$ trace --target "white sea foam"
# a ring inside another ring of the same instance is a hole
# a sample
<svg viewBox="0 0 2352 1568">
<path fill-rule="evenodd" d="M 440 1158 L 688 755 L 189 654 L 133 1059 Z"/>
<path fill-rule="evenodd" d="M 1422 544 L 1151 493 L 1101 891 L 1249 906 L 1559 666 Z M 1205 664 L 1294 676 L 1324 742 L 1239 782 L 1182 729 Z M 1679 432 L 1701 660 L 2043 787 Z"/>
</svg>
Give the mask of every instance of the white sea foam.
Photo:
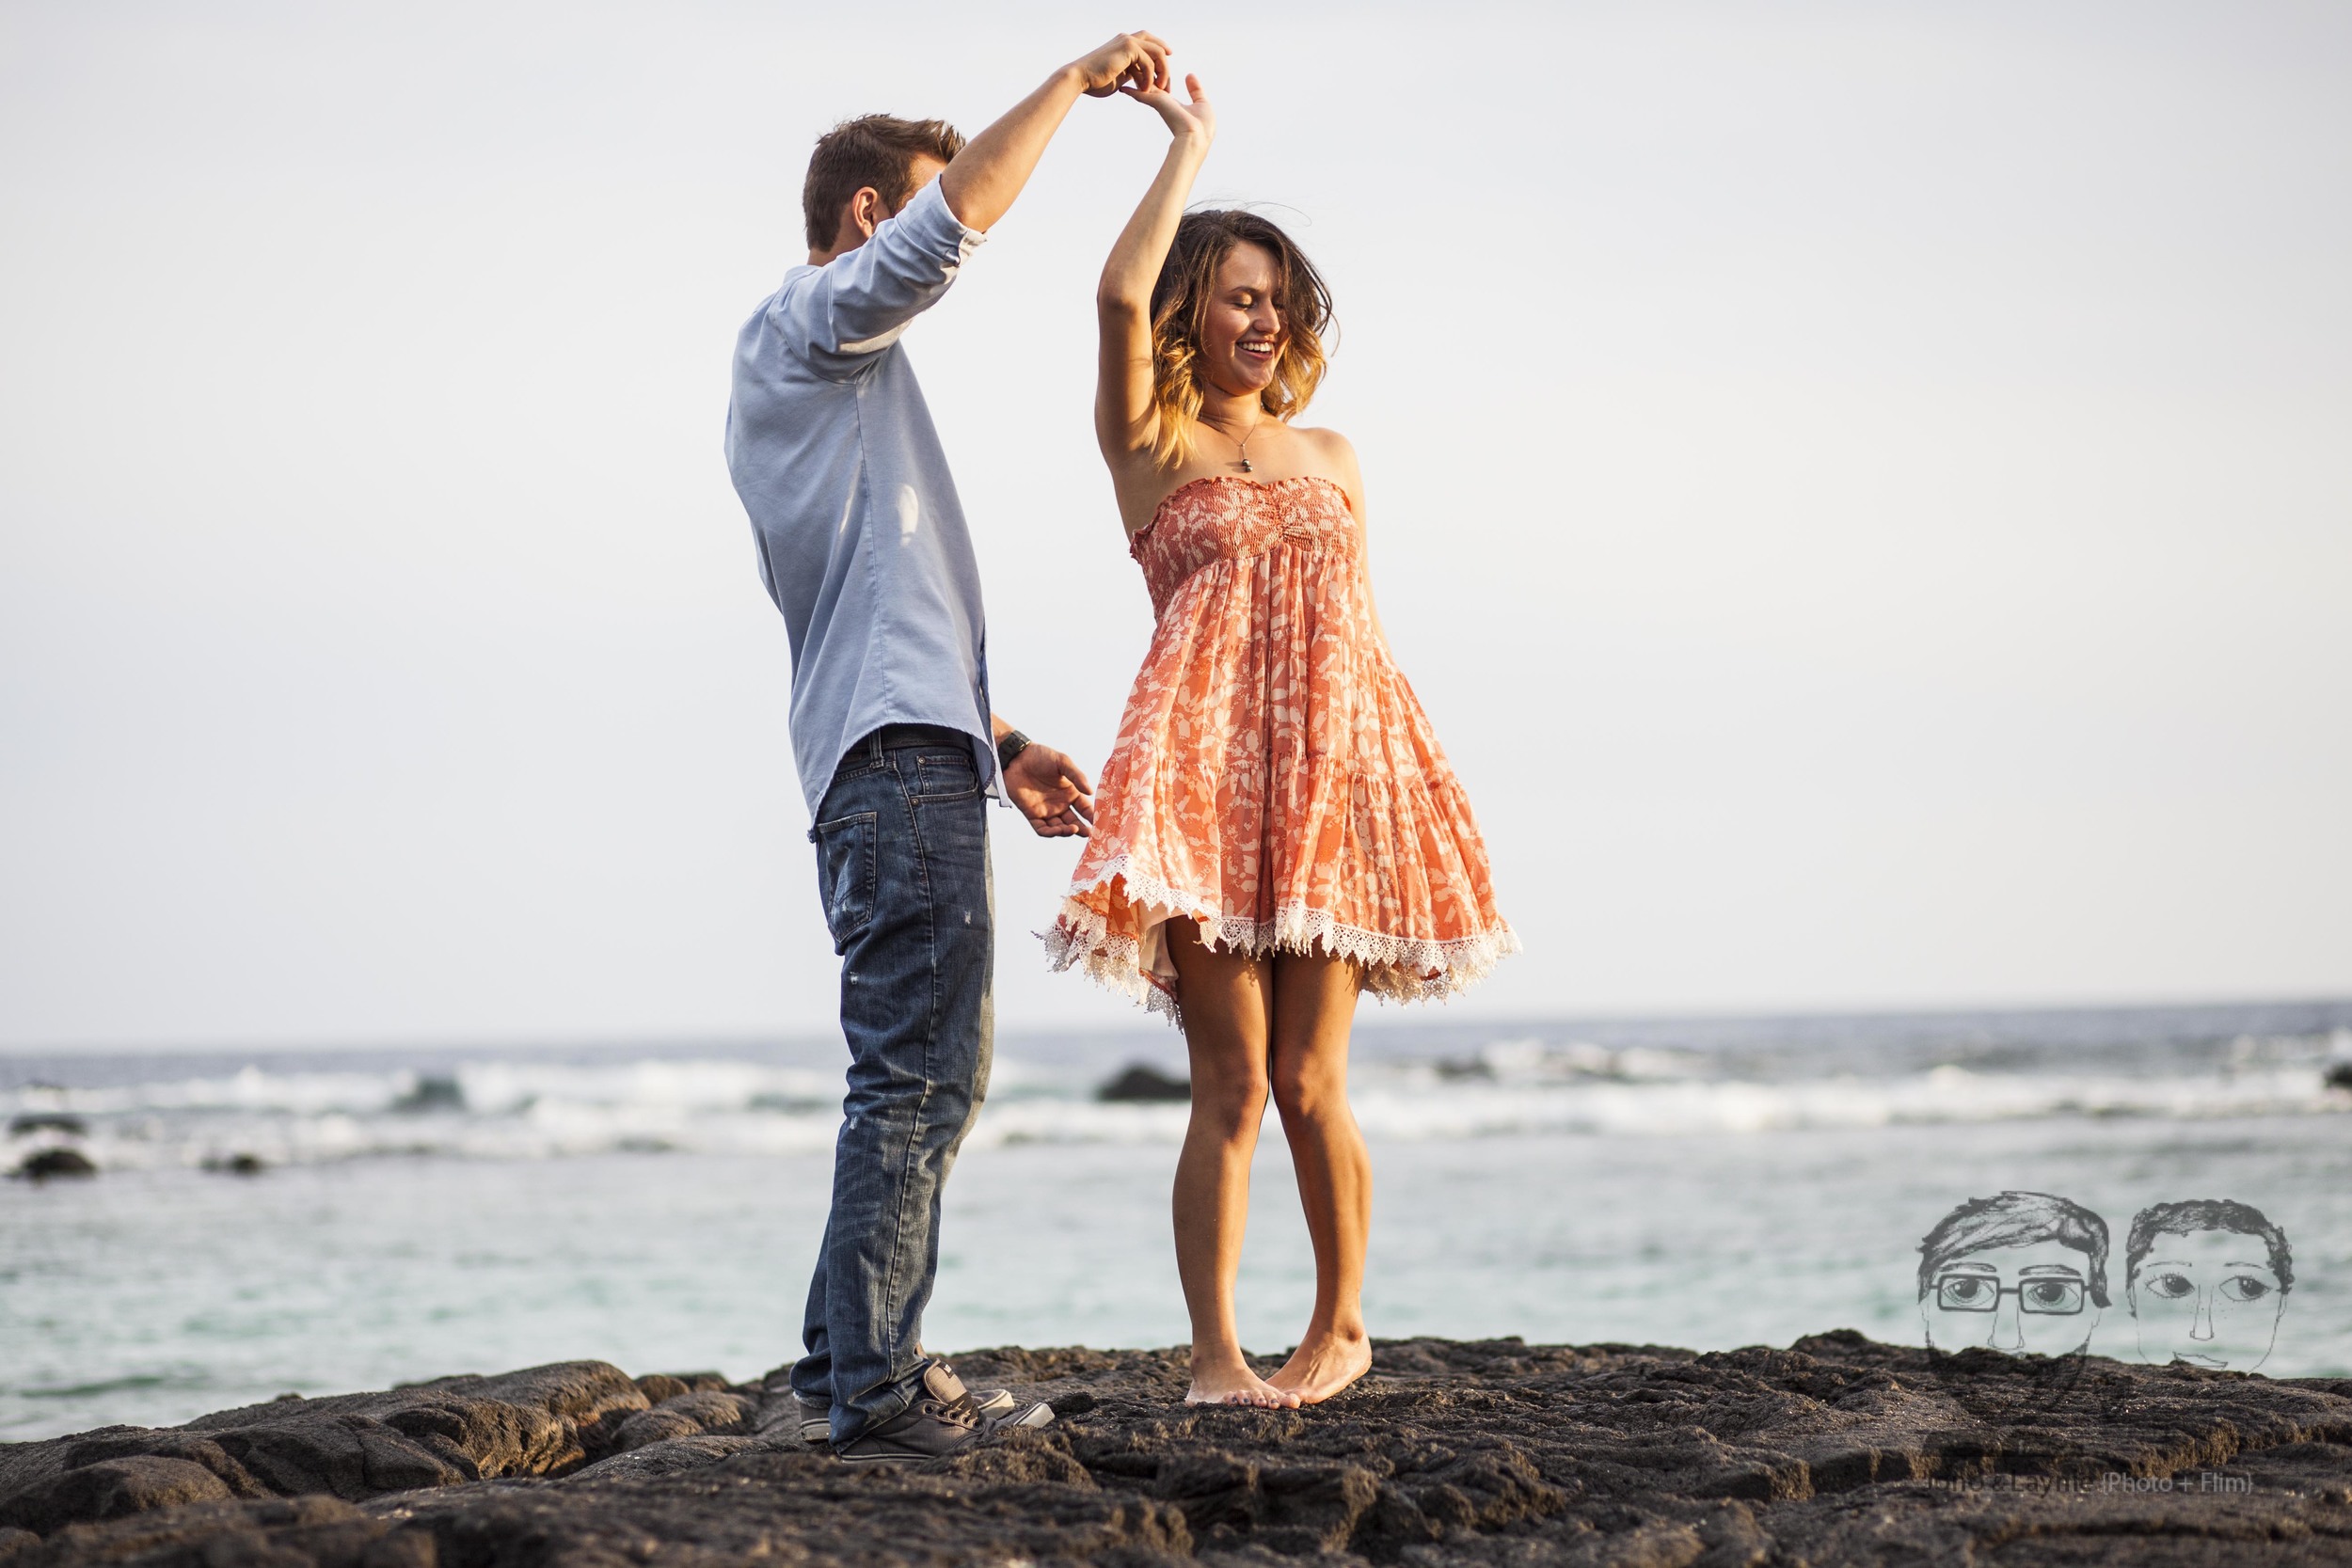
<svg viewBox="0 0 2352 1568">
<path fill-rule="evenodd" d="M 780 1155 L 823 1150 L 836 1134 L 842 1085 L 834 1071 L 741 1059 L 650 1056 L 586 1064 L 516 1055 L 426 1070 L 262 1069 L 187 1076 L 161 1070 L 143 1080 L 87 1087 L 25 1086 L 0 1092 L 0 1117 L 74 1117 L 83 1132 L 35 1127 L 7 1139 L 10 1161 L 51 1142 L 72 1142 L 106 1167 L 197 1166 L 248 1154 L 270 1165 L 398 1155 L 485 1160 L 548 1159 L 630 1150 Z M 1681 1135 L 2003 1121 L 2067 1117 L 2128 1117 L 2188 1120 L 2226 1117 L 2329 1115 L 2352 1111 L 2352 1094 L 2324 1082 L 2329 1063 L 2352 1056 L 2352 1031 L 2289 1041 L 2244 1042 L 2216 1053 L 2204 1070 L 2141 1073 L 1984 1069 L 1947 1062 L 1899 1074 L 1740 1072 L 1705 1052 L 1503 1039 L 1465 1057 L 1373 1060 L 1357 1064 L 1351 1101 L 1368 1134 L 1385 1140 L 1460 1139 L 1512 1134 Z M 1092 1097 L 1102 1062 L 1074 1067 L 1000 1056 L 991 1100 L 972 1137 L 976 1148 L 1022 1144 L 1174 1144 L 1187 1117 L 1184 1103 L 1104 1103 Z"/>
</svg>

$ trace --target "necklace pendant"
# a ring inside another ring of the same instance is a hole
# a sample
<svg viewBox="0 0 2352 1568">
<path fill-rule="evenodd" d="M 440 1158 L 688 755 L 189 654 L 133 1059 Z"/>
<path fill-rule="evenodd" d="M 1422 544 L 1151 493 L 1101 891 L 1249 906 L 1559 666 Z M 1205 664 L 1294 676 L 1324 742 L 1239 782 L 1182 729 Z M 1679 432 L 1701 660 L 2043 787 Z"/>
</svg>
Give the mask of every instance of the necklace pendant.
<svg viewBox="0 0 2352 1568">
<path fill-rule="evenodd" d="M 1245 473 L 1254 472 L 1253 464 L 1245 456 L 1240 459 L 1240 467 Z"/>
</svg>

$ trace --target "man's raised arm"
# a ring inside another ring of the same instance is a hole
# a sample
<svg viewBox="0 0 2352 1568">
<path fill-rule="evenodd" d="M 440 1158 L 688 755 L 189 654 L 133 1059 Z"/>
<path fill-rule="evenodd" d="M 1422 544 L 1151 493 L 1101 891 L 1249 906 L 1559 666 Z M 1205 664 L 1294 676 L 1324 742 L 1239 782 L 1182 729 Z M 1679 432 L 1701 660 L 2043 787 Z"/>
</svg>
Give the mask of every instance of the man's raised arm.
<svg viewBox="0 0 2352 1568">
<path fill-rule="evenodd" d="M 993 227 L 1012 205 L 1077 96 L 1110 96 L 1123 84 L 1146 90 L 1165 90 L 1169 85 L 1168 46 L 1148 31 L 1120 35 L 1081 59 L 1061 68 L 1024 100 L 985 129 L 956 155 L 940 180 L 950 212 L 967 227 L 983 231 Z"/>
<path fill-rule="evenodd" d="M 780 293 L 769 316 L 773 328 L 824 373 L 847 376 L 854 365 L 893 343 L 913 320 L 943 295 L 979 237 L 956 222 L 935 191 L 918 191 L 899 213 L 883 222 L 867 241 L 828 261 L 813 277 Z"/>
<path fill-rule="evenodd" d="M 893 343 L 908 325 L 945 293 L 970 252 L 1016 198 L 1073 103 L 1082 94 L 1108 97 L 1123 84 L 1137 87 L 1166 79 L 1168 47 L 1149 33 L 1123 34 L 1055 74 L 957 152 L 934 183 L 919 189 L 894 214 L 872 188 L 854 193 L 839 217 L 843 248 L 810 253 L 818 275 L 779 293 L 766 326 L 825 376 L 849 378 L 867 357 Z"/>
</svg>

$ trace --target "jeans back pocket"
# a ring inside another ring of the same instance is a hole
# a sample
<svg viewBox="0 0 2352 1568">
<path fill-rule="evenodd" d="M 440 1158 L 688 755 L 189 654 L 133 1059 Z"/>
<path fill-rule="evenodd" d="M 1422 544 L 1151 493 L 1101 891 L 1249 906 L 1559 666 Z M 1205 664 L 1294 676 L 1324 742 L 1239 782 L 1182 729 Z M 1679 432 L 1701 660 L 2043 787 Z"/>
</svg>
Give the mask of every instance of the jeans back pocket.
<svg viewBox="0 0 2352 1568">
<path fill-rule="evenodd" d="M 819 889 L 836 954 L 845 954 L 850 944 L 862 935 L 870 922 L 874 906 L 878 812 L 865 812 L 818 824 L 812 833 L 818 849 Z"/>
</svg>

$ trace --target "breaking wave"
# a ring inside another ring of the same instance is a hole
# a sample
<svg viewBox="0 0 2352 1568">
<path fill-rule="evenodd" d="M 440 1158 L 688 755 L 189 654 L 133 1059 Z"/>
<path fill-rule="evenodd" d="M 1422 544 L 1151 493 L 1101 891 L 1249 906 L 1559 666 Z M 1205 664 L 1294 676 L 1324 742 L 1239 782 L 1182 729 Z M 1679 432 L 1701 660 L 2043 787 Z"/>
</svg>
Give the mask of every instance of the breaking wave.
<svg viewBox="0 0 2352 1568">
<path fill-rule="evenodd" d="M 722 1056 L 660 1055 L 581 1063 L 513 1053 L 423 1068 L 342 1065 L 322 1053 L 297 1063 L 194 1071 L 158 1055 L 105 1083 L 23 1082 L 0 1090 L 8 1164 L 52 1144 L 71 1144 L 103 1168 L 310 1164 L 385 1156 L 522 1161 L 630 1151 L 798 1155 L 829 1148 L 839 1121 L 838 1070 Z M 1796 1069 L 1701 1051 L 1505 1038 L 1454 1055 L 1391 1056 L 1357 1062 L 1351 1101 L 1367 1133 L 1381 1140 L 1460 1139 L 1518 1134 L 1669 1136 L 2087 1117 L 2192 1119 L 2352 1113 L 2352 1090 L 2328 1081 L 2352 1078 L 2352 1027 L 2326 1033 L 2230 1041 L 2197 1061 L 2137 1073 L 2103 1059 L 2091 1069 L 2070 1069 L 2065 1053 L 2000 1069 L 1948 1060 L 1876 1072 L 1816 1062 Z M 1186 1121 L 1184 1102 L 1104 1103 L 1096 1087 L 1123 1063 L 1115 1050 L 1057 1061 L 999 1053 L 994 1084 L 971 1145 L 1177 1142 Z"/>
</svg>

